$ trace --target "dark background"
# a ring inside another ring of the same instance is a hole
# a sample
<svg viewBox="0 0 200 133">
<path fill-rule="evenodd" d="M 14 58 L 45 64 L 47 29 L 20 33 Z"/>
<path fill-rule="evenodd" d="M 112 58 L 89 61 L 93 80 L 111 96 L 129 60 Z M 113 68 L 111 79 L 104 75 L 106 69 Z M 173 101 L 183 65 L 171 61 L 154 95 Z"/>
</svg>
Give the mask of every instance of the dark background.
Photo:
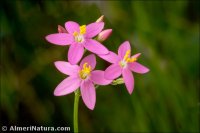
<svg viewBox="0 0 200 133">
<path fill-rule="evenodd" d="M 147 2 L 141 1 L 63 1 L 18 0 L 14 1 L 4 0 L 1 4 L 0 20 L 1 24 L 1 61 L 0 65 L 1 77 L 1 89 L 0 93 L 1 105 L 1 126 L 6 125 L 21 125 L 66 126 L 70 126 L 73 131 L 73 108 L 74 94 L 61 97 L 56 97 L 52 95 L 55 88 L 66 76 L 58 72 L 52 63 L 57 60 L 67 60 L 67 55 L 68 47 L 55 46 L 49 43 L 44 39 L 46 35 L 57 32 L 57 24 L 64 25 L 65 22 L 70 20 L 75 21 L 81 24 L 88 24 L 94 21 L 103 14 L 105 17 L 105 28 L 113 28 L 113 35 L 103 44 L 112 51 L 117 51 L 120 44 L 126 40 L 130 41 L 132 48 L 132 53 L 142 53 L 139 62 L 150 68 L 150 73 L 143 75 L 134 73 L 135 81 L 135 89 L 132 95 L 129 95 L 124 85 L 99 87 L 97 90 L 97 101 L 94 111 L 89 110 L 80 99 L 79 106 L 79 131 L 121 132 L 199 132 L 199 106 L 200 108 L 199 96 L 199 2 L 195 1 L 151 1 Z M 110 64 L 98 58 L 98 69 L 104 69 Z"/>
</svg>

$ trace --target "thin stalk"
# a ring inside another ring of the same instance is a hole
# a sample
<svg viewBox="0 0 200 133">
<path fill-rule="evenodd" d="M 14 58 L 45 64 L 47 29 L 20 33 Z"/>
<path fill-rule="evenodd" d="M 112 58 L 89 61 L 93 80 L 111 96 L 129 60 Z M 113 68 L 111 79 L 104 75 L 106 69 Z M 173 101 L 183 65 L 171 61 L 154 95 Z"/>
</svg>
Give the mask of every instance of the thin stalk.
<svg viewBox="0 0 200 133">
<path fill-rule="evenodd" d="M 78 133 L 78 107 L 79 103 L 80 91 L 78 88 L 75 92 L 74 106 L 74 132 L 77 133 Z"/>
</svg>

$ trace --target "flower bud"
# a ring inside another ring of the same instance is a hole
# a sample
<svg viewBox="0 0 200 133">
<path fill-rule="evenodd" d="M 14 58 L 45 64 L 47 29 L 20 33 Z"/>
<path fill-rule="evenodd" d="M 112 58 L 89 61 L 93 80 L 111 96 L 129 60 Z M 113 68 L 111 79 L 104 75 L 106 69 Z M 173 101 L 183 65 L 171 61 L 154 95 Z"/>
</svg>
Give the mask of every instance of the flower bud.
<svg viewBox="0 0 200 133">
<path fill-rule="evenodd" d="M 112 81 L 114 82 L 110 83 L 113 85 L 124 84 L 124 82 L 123 78 L 119 78 L 115 80 Z"/>
<path fill-rule="evenodd" d="M 96 22 L 103 22 L 104 18 L 104 15 L 101 16 L 101 17 L 96 20 Z"/>
<path fill-rule="evenodd" d="M 58 26 L 58 32 L 61 33 L 67 33 L 67 30 L 63 27 L 59 25 Z"/>
<path fill-rule="evenodd" d="M 112 29 L 107 29 L 105 30 L 104 30 L 98 34 L 97 39 L 97 41 L 102 42 L 106 40 L 112 33 Z"/>
</svg>

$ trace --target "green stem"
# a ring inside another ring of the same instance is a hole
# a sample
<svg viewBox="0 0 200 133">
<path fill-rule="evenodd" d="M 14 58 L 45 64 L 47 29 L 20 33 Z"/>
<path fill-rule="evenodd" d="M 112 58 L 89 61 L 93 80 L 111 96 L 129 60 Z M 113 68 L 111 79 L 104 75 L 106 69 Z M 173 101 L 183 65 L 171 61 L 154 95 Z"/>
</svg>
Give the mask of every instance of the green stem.
<svg viewBox="0 0 200 133">
<path fill-rule="evenodd" d="M 74 106 L 74 132 L 77 133 L 78 133 L 78 107 L 79 103 L 80 91 L 78 88 L 75 92 Z"/>
</svg>

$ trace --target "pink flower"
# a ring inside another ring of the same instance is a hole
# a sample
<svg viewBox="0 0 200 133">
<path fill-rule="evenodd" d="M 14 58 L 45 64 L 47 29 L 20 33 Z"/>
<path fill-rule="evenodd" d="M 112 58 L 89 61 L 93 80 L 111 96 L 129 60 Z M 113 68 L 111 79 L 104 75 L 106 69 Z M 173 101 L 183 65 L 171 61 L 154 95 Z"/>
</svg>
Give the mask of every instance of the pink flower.
<svg viewBox="0 0 200 133">
<path fill-rule="evenodd" d="M 96 59 L 94 55 L 95 54 L 91 54 L 86 57 L 81 61 L 80 66 L 76 65 L 73 65 L 68 62 L 62 61 L 56 61 L 55 64 L 56 68 L 61 72 L 69 76 L 60 83 L 56 88 L 54 92 L 55 97 L 56 96 L 60 96 L 68 94 L 73 92 L 80 87 L 81 93 L 82 98 L 84 102 L 89 109 L 93 110 L 95 105 L 96 99 L 96 93 L 95 89 L 94 84 L 103 85 L 111 84 L 112 80 L 108 80 L 104 78 L 104 71 L 98 70 L 94 70 L 94 69 L 96 65 Z"/>
<path fill-rule="evenodd" d="M 118 51 L 118 55 L 112 52 L 108 52 L 110 53 L 106 55 L 99 55 L 100 57 L 109 62 L 113 64 L 108 67 L 105 71 L 105 78 L 108 79 L 113 79 L 117 78 L 122 75 L 124 81 L 127 89 L 129 93 L 130 94 L 131 94 L 134 88 L 134 79 L 131 71 L 142 74 L 146 73 L 150 70 L 149 69 L 142 65 L 137 62 L 136 62 L 138 58 L 140 55 L 140 53 L 134 55 L 130 57 L 131 52 L 131 48 L 129 42 L 127 41 L 123 43 L 122 43 L 119 48 Z"/>
<path fill-rule="evenodd" d="M 104 22 L 98 22 L 92 23 L 86 26 L 86 25 L 79 26 L 79 24 L 75 22 L 71 21 L 69 21 L 65 23 L 65 27 L 68 33 L 56 33 L 46 36 L 46 40 L 50 42 L 51 43 L 58 45 L 70 45 L 70 47 L 68 53 L 68 59 L 71 64 L 76 64 L 79 62 L 83 55 L 84 51 L 84 47 L 88 50 L 94 53 L 102 55 L 103 54 L 108 54 L 109 52 L 107 48 L 97 41 L 93 39 L 92 38 L 99 34 L 102 30 L 104 26 Z"/>
</svg>

